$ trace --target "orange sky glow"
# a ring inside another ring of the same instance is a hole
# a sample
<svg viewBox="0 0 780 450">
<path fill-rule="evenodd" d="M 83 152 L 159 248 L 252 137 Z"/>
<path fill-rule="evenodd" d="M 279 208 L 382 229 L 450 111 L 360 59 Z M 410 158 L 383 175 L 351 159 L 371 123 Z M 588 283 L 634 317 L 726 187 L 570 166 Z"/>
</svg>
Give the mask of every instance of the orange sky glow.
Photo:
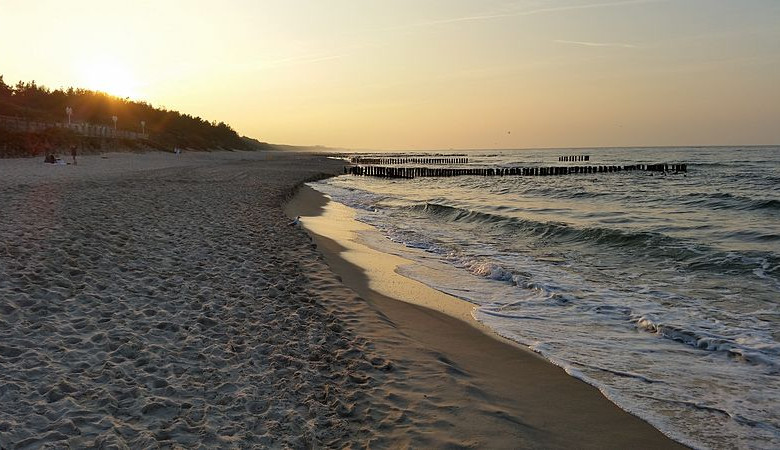
<svg viewBox="0 0 780 450">
<path fill-rule="evenodd" d="M 780 2 L 773 0 L 393 0 L 333 0 L 115 1 L 0 0 L 0 72 L 8 83 L 33 80 L 52 88 L 73 86 L 100 90 L 230 124 L 240 133 L 266 142 L 364 149 L 415 149 L 767 144 L 780 144 Z"/>
</svg>

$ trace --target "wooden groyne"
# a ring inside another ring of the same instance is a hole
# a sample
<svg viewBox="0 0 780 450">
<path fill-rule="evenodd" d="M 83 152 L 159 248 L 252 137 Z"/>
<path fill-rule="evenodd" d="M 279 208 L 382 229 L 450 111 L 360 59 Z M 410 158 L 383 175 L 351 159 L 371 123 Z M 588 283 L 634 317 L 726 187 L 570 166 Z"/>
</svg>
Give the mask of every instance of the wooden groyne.
<svg viewBox="0 0 780 450">
<path fill-rule="evenodd" d="M 579 162 L 590 161 L 590 155 L 570 155 L 568 156 L 559 156 L 558 161 L 561 162 Z"/>
<path fill-rule="evenodd" d="M 367 176 L 389 178 L 400 178 L 409 179 L 419 177 L 487 176 L 553 176 L 577 174 L 607 173 L 629 171 L 671 172 L 679 173 L 687 171 L 687 164 L 664 164 L 642 164 L 619 166 L 615 165 L 603 166 L 564 166 L 542 167 L 523 167 L 441 168 L 419 167 L 397 167 L 362 165 L 349 166 L 344 168 L 344 173 L 359 176 Z"/>
<path fill-rule="evenodd" d="M 400 164 L 421 164 L 436 165 L 459 164 L 469 164 L 469 158 L 460 156 L 434 157 L 365 157 L 359 156 L 357 157 L 352 157 L 350 161 L 354 164 L 389 165 Z"/>
</svg>

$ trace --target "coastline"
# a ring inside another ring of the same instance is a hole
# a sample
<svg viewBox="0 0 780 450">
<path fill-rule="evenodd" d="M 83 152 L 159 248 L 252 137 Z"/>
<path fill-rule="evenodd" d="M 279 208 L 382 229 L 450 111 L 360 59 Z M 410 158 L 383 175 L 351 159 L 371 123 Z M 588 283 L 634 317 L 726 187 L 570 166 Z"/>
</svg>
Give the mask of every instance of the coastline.
<svg viewBox="0 0 780 450">
<path fill-rule="evenodd" d="M 5 245 L 0 251 L 0 448 L 120 446 L 124 447 L 179 446 L 343 447 L 353 445 L 378 447 L 583 448 L 627 447 L 670 448 L 679 447 L 640 420 L 616 408 L 593 389 L 535 355 L 490 336 L 455 317 L 398 301 L 359 286 L 370 286 L 362 271 L 344 262 L 348 276 L 338 275 L 339 244 L 291 225 L 283 210 L 296 186 L 310 180 L 339 173 L 343 164 L 323 157 L 294 153 L 215 152 L 174 155 L 161 153 L 86 155 L 77 166 L 53 167 L 34 160 L 0 160 L 0 207 L 5 213 L 0 229 Z M 301 203 L 313 217 L 327 207 L 321 196 Z"/>
<path fill-rule="evenodd" d="M 470 304 L 395 273 L 395 267 L 406 262 L 403 258 L 379 252 L 355 241 L 355 234 L 372 227 L 355 220 L 349 208 L 332 201 L 320 192 L 304 185 L 284 208 L 289 217 L 299 216 L 330 267 L 345 285 L 357 292 L 374 313 L 384 318 L 383 325 L 363 327 L 357 332 L 366 333 L 378 349 L 396 358 L 422 367 L 435 360 L 443 361 L 478 390 L 466 389 L 466 397 L 455 400 L 468 406 L 485 401 L 496 413 L 467 418 L 465 433 L 476 437 L 492 426 L 491 420 L 515 422 L 514 435 L 499 439 L 490 431 L 490 447 L 510 447 L 521 442 L 523 446 L 550 448 L 628 448 L 640 441 L 643 448 L 687 448 L 669 438 L 647 423 L 614 405 L 595 388 L 567 374 L 560 368 L 527 349 L 496 334 L 473 318 Z M 391 338 L 388 342 L 388 333 L 396 333 L 413 340 L 416 349 L 399 347 Z M 423 355 L 410 356 L 414 351 Z M 424 361 L 426 353 L 431 360 Z"/>
</svg>

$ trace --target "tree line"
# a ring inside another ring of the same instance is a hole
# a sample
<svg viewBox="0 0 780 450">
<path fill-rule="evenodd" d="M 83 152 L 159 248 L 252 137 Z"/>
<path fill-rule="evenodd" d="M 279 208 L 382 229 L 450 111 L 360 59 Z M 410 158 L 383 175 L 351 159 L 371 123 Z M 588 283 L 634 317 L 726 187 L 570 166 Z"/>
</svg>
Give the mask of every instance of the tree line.
<svg viewBox="0 0 780 450">
<path fill-rule="evenodd" d="M 71 121 L 114 127 L 113 116 L 117 116 L 116 129 L 142 133 L 141 121 L 145 123 L 144 130 L 149 136 L 148 145 L 161 149 L 179 147 L 197 149 L 258 149 L 257 141 L 242 138 L 226 123 L 206 120 L 199 117 L 153 106 L 145 102 L 116 97 L 103 92 L 71 87 L 66 89 L 50 89 L 35 82 L 19 82 L 14 86 L 7 85 L 0 74 L 0 115 L 18 117 L 25 120 L 44 122 L 67 122 L 66 108 L 72 108 Z M 8 142 L 17 147 L 30 140 L 29 136 L 23 138 L 5 130 L 1 130 L 0 139 L 6 140 L 5 149 L 8 154 Z M 56 140 L 64 131 L 53 131 L 49 133 Z"/>
</svg>

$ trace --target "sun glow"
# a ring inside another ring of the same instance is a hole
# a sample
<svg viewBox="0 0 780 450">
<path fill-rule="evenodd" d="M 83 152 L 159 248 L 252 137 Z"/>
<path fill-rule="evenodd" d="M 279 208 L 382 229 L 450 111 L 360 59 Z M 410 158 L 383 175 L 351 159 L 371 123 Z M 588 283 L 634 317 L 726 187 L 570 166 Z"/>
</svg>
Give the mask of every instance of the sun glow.
<svg viewBox="0 0 780 450">
<path fill-rule="evenodd" d="M 689 2 L 654 0 L 543 0 L 330 1 L 164 1 L 108 2 L 104 0 L 30 1 L 0 0 L 0 29 L 5 39 L 0 39 L 0 73 L 8 84 L 33 81 L 50 88 L 88 88 L 224 122 L 262 141 L 358 148 L 407 149 L 566 147 L 598 146 L 772 144 L 780 142 L 780 52 L 780 1 L 693 0 Z"/>
<path fill-rule="evenodd" d="M 139 88 L 139 84 L 129 69 L 119 61 L 106 59 L 85 62 L 79 65 L 80 81 L 79 85 L 92 90 L 102 91 L 114 96 L 136 98 L 140 95 Z"/>
</svg>

